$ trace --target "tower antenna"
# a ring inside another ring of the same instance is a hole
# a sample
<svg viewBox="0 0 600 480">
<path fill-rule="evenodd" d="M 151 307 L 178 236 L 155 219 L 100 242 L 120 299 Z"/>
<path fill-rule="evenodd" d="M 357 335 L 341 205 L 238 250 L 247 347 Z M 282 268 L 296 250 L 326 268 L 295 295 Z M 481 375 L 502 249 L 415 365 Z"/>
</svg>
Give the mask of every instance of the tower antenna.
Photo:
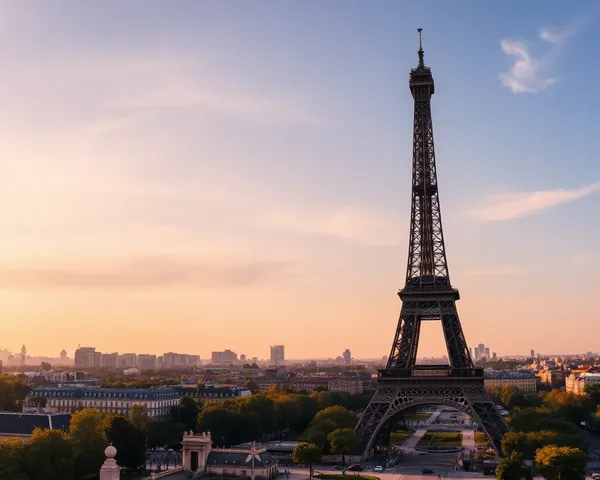
<svg viewBox="0 0 600 480">
<path fill-rule="evenodd" d="M 419 66 L 422 67 L 424 66 L 424 53 L 422 45 L 422 28 L 418 28 L 417 31 L 418 31 L 419 41 L 419 48 L 418 52 L 419 60 Z"/>
</svg>

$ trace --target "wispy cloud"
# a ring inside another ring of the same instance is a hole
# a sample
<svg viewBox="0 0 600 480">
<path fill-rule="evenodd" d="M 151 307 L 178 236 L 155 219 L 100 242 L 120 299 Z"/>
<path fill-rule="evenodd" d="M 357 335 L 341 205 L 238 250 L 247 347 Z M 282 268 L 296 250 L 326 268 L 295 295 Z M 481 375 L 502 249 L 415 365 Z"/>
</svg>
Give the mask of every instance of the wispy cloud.
<svg viewBox="0 0 600 480">
<path fill-rule="evenodd" d="M 513 63 L 507 72 L 502 72 L 499 76 L 503 85 L 511 89 L 513 93 L 536 93 L 544 90 L 557 82 L 558 78 L 551 74 L 550 70 L 558 56 L 562 47 L 566 44 L 569 38 L 576 34 L 580 27 L 581 23 L 577 22 L 562 28 L 550 27 L 543 27 L 539 33 L 539 39 L 550 44 L 550 48 L 542 55 L 537 57 L 532 54 L 528 44 L 519 40 L 503 39 L 500 43 L 502 49 L 505 54 L 513 59 Z"/>
<path fill-rule="evenodd" d="M 545 190 L 530 192 L 508 193 L 492 195 L 485 201 L 483 206 L 477 209 L 467 212 L 467 215 L 481 221 L 502 221 L 516 219 L 531 215 L 556 206 L 583 198 L 600 190 L 600 183 L 595 183 L 581 188 L 569 190 L 565 189 Z"/>
<path fill-rule="evenodd" d="M 315 211 L 305 212 L 277 210 L 269 212 L 262 217 L 262 222 L 271 227 L 287 229 L 296 232 L 340 238 L 364 245 L 377 247 L 398 245 L 402 237 L 402 232 L 399 227 L 404 225 L 397 219 L 383 212 L 374 211 L 367 208 L 346 206 L 326 211 Z"/>
<path fill-rule="evenodd" d="M 469 276 L 511 276 L 519 274 L 523 271 L 521 268 L 515 265 L 504 265 L 500 266 L 495 266 L 478 268 L 467 272 Z"/>
<path fill-rule="evenodd" d="M 0 288 L 10 290 L 27 290 L 60 288 L 106 289 L 149 288 L 187 285 L 193 287 L 207 289 L 215 289 L 245 287 L 281 279 L 296 274 L 296 264 L 289 262 L 269 262 L 265 261 L 243 262 L 203 262 L 185 261 L 166 257 L 129 260 L 121 263 L 111 263 L 87 262 L 71 268 L 63 266 L 51 265 L 47 267 L 1 267 L 0 272 Z"/>
</svg>

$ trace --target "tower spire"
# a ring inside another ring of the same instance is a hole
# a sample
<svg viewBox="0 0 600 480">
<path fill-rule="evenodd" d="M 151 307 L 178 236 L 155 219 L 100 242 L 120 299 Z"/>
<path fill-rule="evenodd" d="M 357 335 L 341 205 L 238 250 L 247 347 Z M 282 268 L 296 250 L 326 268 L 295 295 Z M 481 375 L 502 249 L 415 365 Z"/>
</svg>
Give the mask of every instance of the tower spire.
<svg viewBox="0 0 600 480">
<path fill-rule="evenodd" d="M 422 45 L 422 28 L 418 28 L 417 31 L 418 31 L 419 41 L 419 48 L 418 52 L 419 60 L 419 67 L 424 67 L 424 53 Z"/>
</svg>

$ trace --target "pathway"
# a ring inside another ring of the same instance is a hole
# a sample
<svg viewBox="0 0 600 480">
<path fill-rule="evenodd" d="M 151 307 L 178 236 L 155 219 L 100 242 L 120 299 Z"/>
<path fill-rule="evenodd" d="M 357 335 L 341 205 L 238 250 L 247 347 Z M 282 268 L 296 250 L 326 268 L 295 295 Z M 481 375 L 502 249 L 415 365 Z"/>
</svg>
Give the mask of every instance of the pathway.
<svg viewBox="0 0 600 480">
<path fill-rule="evenodd" d="M 462 445 L 465 450 L 476 450 L 475 437 L 475 431 L 470 429 L 468 430 L 464 429 L 466 430 L 462 430 Z"/>
</svg>

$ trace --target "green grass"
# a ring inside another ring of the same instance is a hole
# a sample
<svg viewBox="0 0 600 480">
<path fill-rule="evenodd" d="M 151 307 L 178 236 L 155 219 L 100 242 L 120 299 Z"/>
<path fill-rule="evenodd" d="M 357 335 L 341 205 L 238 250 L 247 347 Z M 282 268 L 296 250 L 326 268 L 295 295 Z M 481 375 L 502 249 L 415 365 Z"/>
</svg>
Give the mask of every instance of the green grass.
<svg viewBox="0 0 600 480">
<path fill-rule="evenodd" d="M 475 432 L 475 442 L 477 446 L 483 446 L 488 444 L 488 440 L 486 434 L 482 432 Z"/>
<path fill-rule="evenodd" d="M 348 479 L 350 476 L 352 480 L 356 479 L 357 480 L 361 479 L 368 480 L 380 480 L 380 478 L 376 476 L 359 474 L 355 476 L 354 474 L 359 472 L 349 472 L 345 475 L 339 474 L 329 474 L 331 473 L 323 474 L 315 474 L 314 477 L 320 479 L 326 480 L 331 479 Z"/>
<path fill-rule="evenodd" d="M 428 430 L 418 442 L 417 446 L 421 447 L 432 446 L 439 446 L 448 447 L 461 446 L 462 442 L 462 433 L 458 432 L 442 431 Z"/>
<path fill-rule="evenodd" d="M 403 419 L 405 420 L 422 421 L 428 419 L 431 415 L 432 414 L 428 412 L 416 411 L 412 411 L 404 414 Z"/>
<path fill-rule="evenodd" d="M 399 443 L 403 442 L 410 436 L 415 432 L 412 430 L 393 430 L 390 436 L 390 441 L 393 443 Z"/>
</svg>

